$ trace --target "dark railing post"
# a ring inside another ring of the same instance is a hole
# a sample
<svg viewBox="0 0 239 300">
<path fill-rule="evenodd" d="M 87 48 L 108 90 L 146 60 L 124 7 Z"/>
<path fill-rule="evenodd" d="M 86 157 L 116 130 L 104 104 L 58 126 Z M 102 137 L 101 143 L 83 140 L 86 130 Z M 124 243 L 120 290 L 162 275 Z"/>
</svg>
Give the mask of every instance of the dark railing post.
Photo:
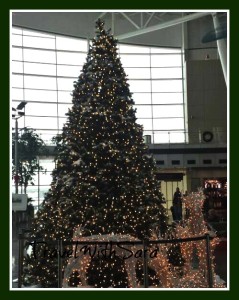
<svg viewBox="0 0 239 300">
<path fill-rule="evenodd" d="M 22 286 L 22 274 L 23 264 L 23 260 L 24 252 L 23 254 L 24 248 L 24 244 L 23 235 L 21 232 L 19 235 L 19 249 L 18 266 L 18 288 L 21 288 Z"/>
<path fill-rule="evenodd" d="M 58 288 L 62 288 L 62 261 L 61 257 L 62 249 L 62 242 L 61 240 L 57 240 L 58 250 Z"/>
<path fill-rule="evenodd" d="M 207 234 L 205 235 L 206 239 L 206 246 L 207 262 L 207 270 L 208 280 L 208 284 L 209 288 L 212 288 L 213 287 L 213 283 L 212 268 L 211 262 L 210 247 L 210 238 L 209 234 Z"/>
<path fill-rule="evenodd" d="M 144 239 L 143 241 L 143 263 L 144 279 L 144 287 L 147 288 L 148 288 L 148 258 L 146 245 L 146 241 Z"/>
</svg>

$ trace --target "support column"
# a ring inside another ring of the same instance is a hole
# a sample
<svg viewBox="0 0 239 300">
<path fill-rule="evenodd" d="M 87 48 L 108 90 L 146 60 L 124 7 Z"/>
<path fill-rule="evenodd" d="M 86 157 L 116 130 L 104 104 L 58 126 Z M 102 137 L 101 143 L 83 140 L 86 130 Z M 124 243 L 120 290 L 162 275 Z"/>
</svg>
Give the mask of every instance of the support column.
<svg viewBox="0 0 239 300">
<path fill-rule="evenodd" d="M 18 121 L 16 117 L 15 122 L 15 193 L 18 194 L 18 179 L 19 181 L 18 174 Z"/>
<path fill-rule="evenodd" d="M 227 47 L 226 40 L 224 39 L 220 39 L 216 41 L 218 42 L 217 43 L 218 51 L 221 63 L 224 76 L 226 84 L 227 86 Z M 220 27 L 220 23 L 218 18 L 217 13 L 214 13 L 212 14 L 214 27 L 215 31 Z"/>
</svg>

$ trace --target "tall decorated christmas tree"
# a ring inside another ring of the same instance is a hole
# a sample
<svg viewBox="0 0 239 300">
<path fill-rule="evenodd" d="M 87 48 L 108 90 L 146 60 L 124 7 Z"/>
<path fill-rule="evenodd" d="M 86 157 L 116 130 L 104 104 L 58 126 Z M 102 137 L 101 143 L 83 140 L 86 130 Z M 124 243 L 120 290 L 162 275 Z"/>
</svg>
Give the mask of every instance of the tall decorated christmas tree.
<svg viewBox="0 0 239 300">
<path fill-rule="evenodd" d="M 117 40 L 105 30 L 103 22 L 99 19 L 96 23 L 96 36 L 92 42 L 82 72 L 75 83 L 72 97 L 73 107 L 67 112 L 68 118 L 61 135 L 57 136 L 57 153 L 56 164 L 50 189 L 45 198 L 42 209 L 37 213 L 30 235 L 32 239 L 40 239 L 44 241 L 65 240 L 71 240 L 75 228 L 81 226 L 83 236 L 102 235 L 112 234 L 117 235 L 129 235 L 139 239 L 150 239 L 154 228 L 159 227 L 162 233 L 166 225 L 166 214 L 163 206 L 159 183 L 155 176 L 155 162 L 149 154 L 143 139 L 143 127 L 136 122 L 134 103 L 125 72 L 120 61 L 117 51 Z M 29 281 L 34 281 L 44 287 L 57 287 L 57 268 L 55 259 L 46 255 L 36 259 L 32 256 L 25 261 L 25 272 Z"/>
</svg>

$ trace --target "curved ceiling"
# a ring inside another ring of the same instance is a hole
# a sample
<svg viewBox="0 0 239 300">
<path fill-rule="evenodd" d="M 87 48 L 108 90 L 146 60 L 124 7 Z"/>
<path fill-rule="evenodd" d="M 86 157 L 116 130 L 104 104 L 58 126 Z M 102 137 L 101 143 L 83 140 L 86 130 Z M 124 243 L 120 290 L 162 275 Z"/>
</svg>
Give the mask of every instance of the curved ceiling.
<svg viewBox="0 0 239 300">
<path fill-rule="evenodd" d="M 12 25 L 32 29 L 58 34 L 77 37 L 88 38 L 90 39 L 94 37 L 95 26 L 95 22 L 99 17 L 104 20 L 106 29 L 112 28 L 111 30 L 121 43 L 137 44 L 174 47 L 182 47 L 182 24 L 187 24 L 187 34 L 192 35 L 198 46 L 201 42 L 203 36 L 208 31 L 213 29 L 212 17 L 210 12 L 201 12 L 149 11 L 145 11 L 141 12 L 137 11 L 121 11 L 115 12 L 101 11 L 97 12 L 81 11 L 16 11 L 12 10 Z M 190 27 L 194 29 L 190 34 Z M 220 13 L 222 16 L 226 14 Z M 205 47 L 205 45 L 200 46 Z"/>
</svg>

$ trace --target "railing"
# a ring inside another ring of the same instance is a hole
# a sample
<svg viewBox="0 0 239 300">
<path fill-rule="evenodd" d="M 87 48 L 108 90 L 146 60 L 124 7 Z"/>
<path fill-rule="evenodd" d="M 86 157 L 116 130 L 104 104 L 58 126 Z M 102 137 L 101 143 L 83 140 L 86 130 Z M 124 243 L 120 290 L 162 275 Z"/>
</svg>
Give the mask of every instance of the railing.
<svg viewBox="0 0 239 300">
<path fill-rule="evenodd" d="M 152 129 L 148 130 L 144 130 L 143 134 L 145 143 L 149 145 L 150 144 L 172 144 L 176 143 L 185 144 L 211 144 L 209 143 L 216 144 L 214 143 L 221 144 L 225 144 L 227 140 L 227 132 L 226 128 L 216 127 L 209 129 L 207 128 L 203 129 L 199 129 L 195 131 L 189 130 L 190 131 L 182 130 L 154 130 Z M 55 142 L 51 139 L 57 135 L 57 131 L 53 134 L 47 132 L 51 129 L 45 129 L 46 134 L 42 133 L 43 130 L 36 129 L 36 134 L 40 130 L 39 135 L 44 141 L 47 146 L 48 146 L 51 153 L 54 152 Z M 61 130 L 58 131 L 61 132 Z"/>
<path fill-rule="evenodd" d="M 155 244 L 170 244 L 183 243 L 195 241 L 205 240 L 205 247 L 207 264 L 207 280 L 209 288 L 213 288 L 213 280 L 212 265 L 210 253 L 210 239 L 214 239 L 208 235 L 210 234 L 204 234 L 206 235 L 196 237 L 192 237 L 180 239 L 166 239 L 154 240 L 132 241 L 122 241 L 118 242 L 114 241 L 110 242 L 114 245 L 118 244 L 125 245 L 141 245 L 143 248 L 143 253 L 147 255 L 143 255 L 143 264 L 144 288 L 149 288 L 148 273 L 148 263 L 147 246 Z M 47 245 L 53 245 L 57 247 L 58 251 L 57 266 L 58 264 L 58 276 L 57 274 L 58 282 L 58 288 L 62 288 L 62 282 L 63 284 L 62 275 L 62 258 L 59 254 L 63 252 L 63 246 L 76 245 L 84 245 L 87 243 L 87 245 L 99 245 L 106 244 L 106 241 L 95 241 L 89 240 L 87 241 L 87 236 L 85 241 L 64 241 L 60 240 L 52 241 Z M 33 241 L 24 235 L 26 234 L 22 232 L 19 236 L 19 249 L 18 283 L 18 288 L 22 288 L 23 280 L 23 268 L 24 250 L 26 245 L 25 243 L 26 241 L 29 246 Z M 42 242 L 41 240 L 36 242 Z"/>
</svg>

